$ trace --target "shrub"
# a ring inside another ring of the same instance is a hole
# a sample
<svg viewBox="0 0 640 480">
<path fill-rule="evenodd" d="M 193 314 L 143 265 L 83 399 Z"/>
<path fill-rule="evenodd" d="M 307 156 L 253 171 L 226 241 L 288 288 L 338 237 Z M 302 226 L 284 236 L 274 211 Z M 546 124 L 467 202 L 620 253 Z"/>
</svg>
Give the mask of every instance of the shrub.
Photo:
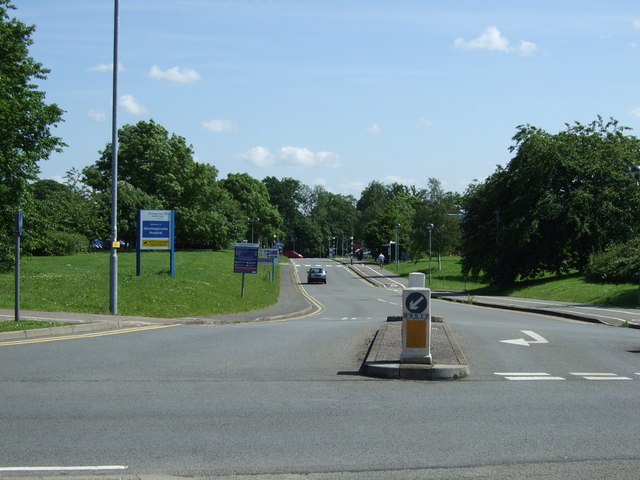
<svg viewBox="0 0 640 480">
<path fill-rule="evenodd" d="M 592 254 L 589 259 L 585 274 L 588 281 L 615 283 L 634 283 L 638 281 L 640 277 L 640 238 L 636 238 L 620 244 L 612 245 L 604 251 Z"/>
<path fill-rule="evenodd" d="M 58 231 L 47 231 L 43 237 L 37 244 L 32 246 L 31 254 L 41 256 L 62 256 L 73 255 L 79 253 L 87 252 L 89 248 L 89 242 L 87 238 L 81 234 Z"/>
</svg>

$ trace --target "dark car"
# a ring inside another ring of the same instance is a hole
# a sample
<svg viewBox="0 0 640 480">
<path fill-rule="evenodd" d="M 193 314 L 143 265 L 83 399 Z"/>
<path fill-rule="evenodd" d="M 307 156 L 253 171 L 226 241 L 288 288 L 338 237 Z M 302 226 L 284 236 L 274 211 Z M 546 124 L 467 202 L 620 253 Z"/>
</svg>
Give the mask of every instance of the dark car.
<svg viewBox="0 0 640 480">
<path fill-rule="evenodd" d="M 315 266 L 310 268 L 307 272 L 307 283 L 311 284 L 312 283 L 322 283 L 326 284 L 327 278 L 326 270 L 324 268 L 319 266 Z"/>
<path fill-rule="evenodd" d="M 303 258 L 303 255 L 297 252 L 292 250 L 293 251 L 287 251 L 283 254 L 287 257 L 290 258 Z"/>
</svg>

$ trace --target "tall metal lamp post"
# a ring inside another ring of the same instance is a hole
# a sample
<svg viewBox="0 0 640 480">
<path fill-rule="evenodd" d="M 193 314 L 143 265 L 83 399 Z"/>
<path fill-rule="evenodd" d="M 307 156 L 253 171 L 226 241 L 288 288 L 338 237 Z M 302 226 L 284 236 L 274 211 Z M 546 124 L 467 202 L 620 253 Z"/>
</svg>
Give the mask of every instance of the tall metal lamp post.
<svg viewBox="0 0 640 480">
<path fill-rule="evenodd" d="M 117 94 L 118 72 L 118 30 L 119 8 L 119 0 L 114 0 L 114 28 L 113 51 L 113 82 L 112 105 L 112 186 L 111 223 L 111 245 L 110 268 L 110 311 L 113 315 L 117 315 L 118 295 L 118 267 L 117 250 L 119 246 L 117 239 L 117 148 Z"/>
<path fill-rule="evenodd" d="M 399 269 L 399 230 L 401 225 L 399 223 L 395 225 L 395 232 L 396 236 L 395 241 L 395 254 L 396 268 Z"/>
<path fill-rule="evenodd" d="M 639 186 L 640 186 L 640 165 L 635 165 L 630 167 L 630 170 L 631 174 L 634 178 Z M 638 300 L 639 305 L 640 303 L 640 271 L 639 273 L 639 279 Z"/>
<path fill-rule="evenodd" d="M 434 225 L 432 224 L 428 224 L 427 226 L 429 233 L 429 284 L 431 284 L 432 280 L 431 260 L 432 258 L 432 231 L 434 227 Z"/>
</svg>

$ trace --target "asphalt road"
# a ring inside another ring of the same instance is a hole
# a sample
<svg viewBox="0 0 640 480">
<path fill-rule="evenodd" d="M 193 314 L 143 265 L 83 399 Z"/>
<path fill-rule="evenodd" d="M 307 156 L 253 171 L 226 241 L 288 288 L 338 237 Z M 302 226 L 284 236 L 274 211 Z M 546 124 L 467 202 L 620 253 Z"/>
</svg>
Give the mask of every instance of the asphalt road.
<svg viewBox="0 0 640 480">
<path fill-rule="evenodd" d="M 163 478 L 174 477 L 304 479 L 506 478 L 636 478 L 640 467 L 640 454 L 637 442 L 640 420 L 640 331 L 435 301 L 432 314 L 441 315 L 455 332 L 471 366 L 471 377 L 457 382 L 425 382 L 371 379 L 356 375 L 371 337 L 386 316 L 400 313 L 400 291 L 370 286 L 338 264 L 327 262 L 328 285 L 304 285 L 305 290 L 324 307 L 314 316 L 280 322 L 207 326 L 181 326 L 116 335 L 0 347 L 0 478 Z M 24 467 L 100 467 L 95 470 L 25 471 Z M 296 260 L 302 279 L 307 264 L 327 261 Z"/>
</svg>

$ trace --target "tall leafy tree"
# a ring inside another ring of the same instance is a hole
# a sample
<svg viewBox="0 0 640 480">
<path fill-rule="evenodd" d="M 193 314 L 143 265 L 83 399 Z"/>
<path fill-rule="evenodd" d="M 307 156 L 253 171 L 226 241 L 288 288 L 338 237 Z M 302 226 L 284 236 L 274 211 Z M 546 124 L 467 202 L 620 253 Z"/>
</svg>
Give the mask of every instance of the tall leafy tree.
<svg viewBox="0 0 640 480">
<path fill-rule="evenodd" d="M 460 239 L 460 222 L 459 215 L 461 207 L 461 199 L 459 194 L 444 191 L 440 181 L 434 178 L 430 178 L 427 183 L 427 188 L 416 193 L 418 200 L 415 205 L 415 214 L 412 219 L 410 243 L 412 255 L 417 258 L 429 254 L 429 237 L 431 237 L 431 253 L 436 254 L 446 254 L 458 250 Z M 434 226 L 429 233 L 429 224 Z"/>
<path fill-rule="evenodd" d="M 35 28 L 10 17 L 9 13 L 16 8 L 9 0 L 0 0 L 0 216 L 0 269 L 10 268 L 12 256 L 10 247 L 16 209 L 29 207 L 28 183 L 36 179 L 39 171 L 38 162 L 48 158 L 52 152 L 61 150 L 64 144 L 59 137 L 52 135 L 51 128 L 61 121 L 63 112 L 56 104 L 47 104 L 44 91 L 40 91 L 36 83 L 45 80 L 49 71 L 29 55 L 29 47 L 34 42 L 31 38 Z"/>
<path fill-rule="evenodd" d="M 464 196 L 466 216 L 463 222 L 463 271 L 482 275 L 493 284 L 509 285 L 519 278 L 535 278 L 545 272 L 562 273 L 574 268 L 581 269 L 586 265 L 590 253 L 602 249 L 611 243 L 623 241 L 638 233 L 636 218 L 640 205 L 640 190 L 629 172 L 630 166 L 640 164 L 640 143 L 636 137 L 624 134 L 627 129 L 614 120 L 606 122 L 599 118 L 587 126 L 577 123 L 554 135 L 529 125 L 518 127 L 511 150 L 517 153 L 506 168 L 501 167 L 483 183 L 471 187 Z"/>
<path fill-rule="evenodd" d="M 244 234 L 249 233 L 252 221 L 259 219 L 253 226 L 255 234 L 263 239 L 263 243 L 271 243 L 274 235 L 280 239 L 282 232 L 282 219 L 276 206 L 272 204 L 267 187 L 261 182 L 245 173 L 239 174 L 230 174 L 220 182 L 222 186 L 238 204 L 242 215 L 241 219 L 245 227 Z M 244 239 L 249 237 L 245 234 Z"/>
<path fill-rule="evenodd" d="M 303 215 L 303 209 L 306 199 L 306 188 L 299 180 L 291 178 L 284 178 L 280 180 L 272 176 L 267 176 L 262 181 L 268 191 L 271 204 L 276 207 L 282 219 L 282 226 L 283 238 L 287 245 L 287 248 L 293 249 L 296 242 L 301 235 Z M 301 249 L 299 241 L 295 248 Z"/>
<path fill-rule="evenodd" d="M 240 235 L 238 208 L 231 196 L 222 188 L 217 180 L 217 169 L 213 166 L 194 162 L 192 148 L 183 137 L 168 132 L 164 127 L 151 120 L 139 122 L 135 125 L 125 125 L 118 131 L 118 168 L 119 190 L 123 189 L 129 210 L 136 208 L 159 208 L 176 210 L 176 243 L 182 246 L 205 247 L 222 247 L 237 239 Z M 83 169 L 83 182 L 98 193 L 109 196 L 111 180 L 112 146 L 108 143 L 96 163 Z M 136 212 L 122 211 L 123 218 L 130 218 Z M 128 231 L 125 224 L 123 232 Z"/>
</svg>

